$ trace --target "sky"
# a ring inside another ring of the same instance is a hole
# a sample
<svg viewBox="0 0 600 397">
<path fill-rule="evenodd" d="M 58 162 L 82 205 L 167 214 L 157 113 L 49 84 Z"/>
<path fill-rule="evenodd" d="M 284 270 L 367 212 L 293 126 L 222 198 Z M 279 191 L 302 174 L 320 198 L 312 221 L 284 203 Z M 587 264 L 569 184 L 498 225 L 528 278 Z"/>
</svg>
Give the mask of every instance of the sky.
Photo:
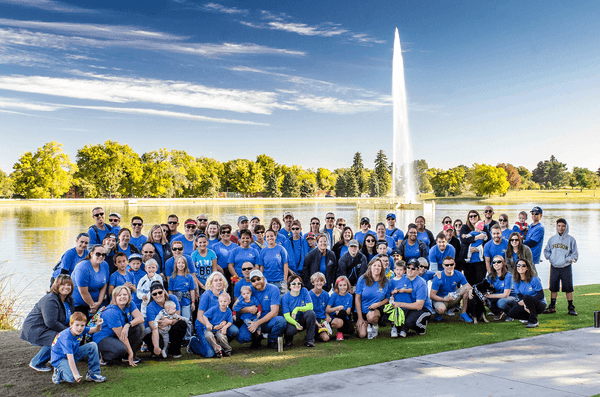
<svg viewBox="0 0 600 397">
<path fill-rule="evenodd" d="M 9 174 L 23 152 L 34 150 L 53 140 L 61 143 L 74 163 L 78 148 L 110 139 L 130 146 L 140 154 L 161 148 L 186 150 L 189 155 L 211 157 L 221 161 L 267 154 L 282 164 L 329 168 L 350 167 L 354 153 L 360 151 L 367 167 L 372 168 L 376 153 L 382 148 L 391 159 L 393 126 L 391 90 L 394 30 L 398 28 L 403 50 L 409 121 L 415 159 L 425 159 L 430 167 L 449 168 L 459 165 L 510 163 L 530 168 L 553 155 L 571 167 L 599 168 L 600 130 L 600 4 L 596 1 L 381 1 L 349 0 L 342 2 L 304 0 L 300 2 L 167 0 L 161 1 L 101 1 L 0 0 L 0 168 Z"/>
</svg>

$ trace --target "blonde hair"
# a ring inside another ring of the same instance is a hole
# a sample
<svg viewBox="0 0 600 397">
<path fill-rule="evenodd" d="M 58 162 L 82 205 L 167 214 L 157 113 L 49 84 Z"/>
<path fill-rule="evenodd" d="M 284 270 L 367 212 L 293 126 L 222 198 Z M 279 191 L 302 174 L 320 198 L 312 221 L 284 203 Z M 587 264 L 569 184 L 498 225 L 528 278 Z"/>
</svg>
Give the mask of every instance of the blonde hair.
<svg viewBox="0 0 600 397">
<path fill-rule="evenodd" d="M 185 263 L 184 272 L 183 276 L 186 277 L 189 273 L 188 262 L 184 255 L 181 255 L 181 256 L 174 260 L 174 266 L 173 271 L 171 275 L 171 279 L 175 279 L 175 277 L 179 274 L 179 270 L 177 268 L 177 262 L 182 259 Z"/>
<path fill-rule="evenodd" d="M 126 286 L 122 285 L 120 286 L 115 287 L 112 293 L 111 304 L 117 305 L 116 304 L 116 298 L 118 295 L 122 290 L 126 290 L 128 294 L 128 301 L 126 306 L 130 306 L 132 298 L 130 290 Z"/>
<path fill-rule="evenodd" d="M 324 274 L 320 272 L 316 272 L 311 276 L 310 280 L 312 284 L 319 278 L 320 278 L 325 282 L 326 282 L 326 278 Z"/>
<path fill-rule="evenodd" d="M 207 279 L 205 284 L 206 290 L 212 289 L 212 285 L 214 278 L 218 276 L 222 278 L 224 286 L 223 287 L 223 291 L 226 291 L 228 288 L 228 283 L 225 277 L 222 273 L 217 271 L 218 272 L 213 272 Z"/>
</svg>

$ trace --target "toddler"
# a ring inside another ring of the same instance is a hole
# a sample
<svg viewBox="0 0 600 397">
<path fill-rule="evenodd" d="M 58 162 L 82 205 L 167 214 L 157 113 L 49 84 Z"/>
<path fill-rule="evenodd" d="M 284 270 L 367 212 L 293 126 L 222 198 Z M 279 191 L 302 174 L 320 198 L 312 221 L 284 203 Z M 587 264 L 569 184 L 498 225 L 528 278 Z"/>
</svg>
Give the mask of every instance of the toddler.
<svg viewBox="0 0 600 397">
<path fill-rule="evenodd" d="M 141 303 L 140 311 L 145 319 L 146 313 L 147 306 L 150 300 L 150 286 L 154 281 L 158 281 L 163 284 L 163 279 L 161 275 L 157 273 L 158 269 L 158 264 L 155 259 L 151 259 L 147 261 L 145 266 L 147 274 L 141 278 L 139 282 L 138 282 L 136 294 Z"/>
<path fill-rule="evenodd" d="M 164 307 L 157 315 L 154 320 L 154 325 L 158 330 L 159 334 L 163 337 L 164 346 L 161 353 L 163 358 L 167 358 L 167 349 L 169 341 L 169 332 L 171 328 L 170 325 L 163 328 L 160 328 L 158 324 L 160 320 L 165 319 L 171 319 L 184 320 L 188 325 L 188 329 L 191 325 L 190 320 L 177 314 L 176 311 L 176 306 L 175 302 L 169 300 L 165 302 Z"/>
<path fill-rule="evenodd" d="M 413 292 L 412 283 L 405 274 L 406 272 L 406 263 L 401 260 L 395 265 L 394 272 L 394 278 L 390 280 L 392 289 L 390 303 L 392 304 L 396 302 L 412 303 L 411 294 Z M 396 338 L 398 335 L 396 324 L 392 323 L 391 333 L 391 337 Z M 406 337 L 406 332 L 400 336 Z"/>
<path fill-rule="evenodd" d="M 465 262 L 472 263 L 481 262 L 483 257 L 483 243 L 486 239 L 477 239 L 473 243 L 469 245 L 468 253 Z M 475 230 L 468 234 L 475 237 L 483 233 L 485 235 L 484 229 L 485 225 L 483 221 L 479 221 L 475 226 Z M 478 252 L 473 253 L 471 250 L 472 247 L 477 248 Z"/>
<path fill-rule="evenodd" d="M 518 220 L 515 224 L 513 228 L 513 232 L 516 232 L 520 233 L 521 237 L 524 238 L 527 234 L 529 227 L 528 228 L 527 218 L 527 214 L 525 211 L 521 211 L 518 215 Z"/>
<path fill-rule="evenodd" d="M 240 291 L 241 297 L 235 303 L 233 309 L 233 316 L 234 322 L 236 319 L 236 313 L 242 309 L 248 307 L 255 306 L 258 308 L 258 312 L 255 315 L 251 313 L 244 313 L 240 315 L 240 319 L 248 326 L 253 322 L 260 318 L 262 309 L 260 303 L 257 298 L 252 296 L 252 292 L 250 286 L 242 286 Z M 260 329 L 257 329 L 257 334 L 260 334 Z"/>
<path fill-rule="evenodd" d="M 214 306 L 207 310 L 204 314 L 206 330 L 205 333 L 205 337 L 215 352 L 216 357 L 221 358 L 224 356 L 231 356 L 232 349 L 228 341 L 226 334 L 227 330 L 233 323 L 233 318 L 231 309 L 228 307 L 231 301 L 230 294 L 224 293 L 218 297 L 218 306 Z"/>
</svg>

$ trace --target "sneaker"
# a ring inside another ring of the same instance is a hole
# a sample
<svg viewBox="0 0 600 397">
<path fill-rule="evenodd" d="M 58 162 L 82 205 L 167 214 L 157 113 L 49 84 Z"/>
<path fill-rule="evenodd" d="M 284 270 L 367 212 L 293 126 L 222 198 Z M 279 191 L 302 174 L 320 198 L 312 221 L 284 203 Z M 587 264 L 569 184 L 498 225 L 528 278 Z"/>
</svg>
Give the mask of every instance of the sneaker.
<svg viewBox="0 0 600 397">
<path fill-rule="evenodd" d="M 49 367 L 45 364 L 41 366 L 34 366 L 31 361 L 29 364 L 29 367 L 39 372 L 47 372 L 52 371 L 52 368 Z"/>
<path fill-rule="evenodd" d="M 172 355 L 172 358 L 177 359 L 182 357 L 182 355 L 180 354 L 175 354 L 177 355 Z"/>
<path fill-rule="evenodd" d="M 434 316 L 434 320 L 439 322 L 442 321 L 442 316 L 441 314 L 437 314 Z"/>
<path fill-rule="evenodd" d="M 574 307 L 570 307 L 569 309 L 568 307 L 568 315 L 577 316 L 578 316 L 578 314 L 575 310 Z"/>
<path fill-rule="evenodd" d="M 60 370 L 55 368 L 52 377 L 52 381 L 54 384 L 58 384 L 62 383 L 62 374 Z"/>
<path fill-rule="evenodd" d="M 224 351 L 223 354 L 224 357 L 230 357 L 232 354 L 232 352 L 230 351 Z"/>
<path fill-rule="evenodd" d="M 446 313 L 449 316 L 455 316 L 455 308 L 449 308 Z"/>
<path fill-rule="evenodd" d="M 278 348 L 278 342 L 276 341 L 270 341 L 269 340 L 268 345 L 269 348 L 277 350 Z"/>
<path fill-rule="evenodd" d="M 367 338 L 369 339 L 373 339 L 373 335 L 374 333 L 373 328 L 371 324 L 368 324 L 367 331 Z"/>
<path fill-rule="evenodd" d="M 315 345 L 314 341 L 309 341 L 305 343 L 305 346 L 308 347 L 315 347 Z"/>
<path fill-rule="evenodd" d="M 223 356 L 223 355 L 222 351 L 219 351 L 215 353 L 215 357 L 218 358 L 222 358 Z"/>
<path fill-rule="evenodd" d="M 503 312 L 498 315 L 495 315 L 493 318 L 493 320 L 497 321 L 501 320 L 504 316 L 504 313 Z"/>
<path fill-rule="evenodd" d="M 401 336 L 399 337 L 406 338 L 407 336 L 407 335 L 406 331 L 402 330 L 401 330 L 399 335 Z"/>
<path fill-rule="evenodd" d="M 343 341 L 344 339 L 343 333 L 341 332 L 337 332 L 336 339 L 338 341 Z"/>
<path fill-rule="evenodd" d="M 473 321 L 471 317 L 466 313 L 461 313 L 460 316 L 461 320 L 468 323 L 473 323 Z"/>
<path fill-rule="evenodd" d="M 510 317 L 507 317 L 505 320 L 505 322 L 510 322 L 514 321 L 514 318 Z"/>
<path fill-rule="evenodd" d="M 141 362 L 141 359 L 137 357 L 134 356 L 133 360 L 134 364 L 137 364 Z M 124 358 L 122 360 L 123 363 L 128 363 L 129 361 L 128 359 Z"/>
<path fill-rule="evenodd" d="M 162 349 L 161 354 L 163 358 L 167 358 L 167 354 L 166 347 Z"/>
<path fill-rule="evenodd" d="M 379 327 L 380 326 L 376 325 L 372 327 L 373 332 L 373 336 L 374 338 L 378 336 Z"/>
<path fill-rule="evenodd" d="M 389 335 L 393 338 L 399 337 L 398 336 L 398 332 L 396 327 L 392 327 L 391 330 L 391 335 Z"/>
<path fill-rule="evenodd" d="M 293 339 L 289 339 L 285 338 L 284 341 L 284 342 L 283 346 L 286 347 L 292 347 L 293 345 Z"/>
<path fill-rule="evenodd" d="M 417 335 L 422 336 L 420 335 L 425 335 L 426 333 L 426 329 L 421 330 L 423 331 L 417 331 Z"/>
<path fill-rule="evenodd" d="M 144 341 L 140 349 L 141 352 L 148 352 L 148 348 L 145 342 Z"/>
<path fill-rule="evenodd" d="M 106 381 L 106 377 L 99 374 L 91 374 L 88 372 L 86 376 L 86 381 L 92 382 L 91 381 L 100 383 Z"/>
<path fill-rule="evenodd" d="M 518 320 L 523 324 L 529 323 L 528 322 L 528 320 Z"/>
<path fill-rule="evenodd" d="M 190 348 L 189 344 L 186 348 L 186 352 L 189 354 L 193 354 L 193 353 L 190 349 Z"/>
<path fill-rule="evenodd" d="M 544 311 L 543 313 L 546 314 L 551 314 L 556 313 L 556 310 L 554 306 L 548 306 Z"/>
<path fill-rule="evenodd" d="M 100 365 L 103 366 L 109 365 L 108 364 L 108 362 L 104 360 L 104 359 L 100 357 L 99 362 Z"/>
<path fill-rule="evenodd" d="M 539 322 L 533 323 L 527 322 L 526 328 L 534 328 L 539 326 Z"/>
<path fill-rule="evenodd" d="M 323 325 L 324 325 L 325 329 L 326 328 L 329 335 L 332 335 L 332 329 L 330 325 L 327 321 L 324 321 Z"/>
</svg>

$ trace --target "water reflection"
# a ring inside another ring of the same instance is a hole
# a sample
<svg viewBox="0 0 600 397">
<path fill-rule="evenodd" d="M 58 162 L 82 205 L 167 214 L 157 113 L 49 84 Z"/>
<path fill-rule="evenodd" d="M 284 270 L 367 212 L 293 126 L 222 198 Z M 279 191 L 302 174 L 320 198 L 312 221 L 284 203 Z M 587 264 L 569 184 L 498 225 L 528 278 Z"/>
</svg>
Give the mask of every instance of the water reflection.
<svg viewBox="0 0 600 397">
<path fill-rule="evenodd" d="M 4 271 L 18 274 L 15 282 L 18 289 L 31 283 L 26 292 L 30 297 L 30 305 L 34 304 L 47 289 L 51 270 L 66 250 L 74 246 L 77 234 L 86 230 L 95 222 L 91 213 L 96 204 L 71 206 L 41 206 L 12 208 L 0 207 L 0 261 L 10 259 Z M 304 231 L 308 230 L 311 216 L 319 217 L 323 227 L 325 214 L 332 210 L 337 218 L 344 218 L 355 233 L 359 230 L 360 218 L 369 216 L 373 230 L 378 222 L 384 222 L 388 211 L 376 210 L 357 210 L 354 204 L 332 202 L 298 202 L 291 204 L 251 204 L 215 203 L 164 205 L 159 204 L 131 206 L 110 204 L 103 207 L 107 218 L 112 211 L 122 214 L 121 226 L 130 227 L 131 216 L 140 215 L 144 220 L 143 234 L 147 234 L 153 224 L 165 223 L 169 214 L 178 214 L 180 221 L 179 231 L 183 231 L 183 222 L 188 218 L 196 219 L 203 212 L 209 219 L 230 224 L 235 228 L 238 215 L 258 216 L 265 225 L 274 217 L 281 218 L 284 211 L 292 211 L 295 217 L 301 221 Z M 600 270 L 594 263 L 600 255 L 600 203 L 588 204 L 543 204 L 544 214 L 542 221 L 546 230 L 544 245 L 555 232 L 555 220 L 560 217 L 566 218 L 570 225 L 570 232 L 577 241 L 580 255 L 578 263 L 574 265 L 574 281 L 576 285 L 600 283 Z M 477 209 L 481 214 L 484 206 L 476 203 L 438 205 L 434 213 L 425 213 L 426 225 L 435 235 L 442 229 L 441 220 L 445 215 L 465 221 L 468 209 Z M 496 220 L 501 213 L 507 213 L 511 228 L 521 210 L 529 212 L 535 204 L 529 204 L 494 206 Z M 398 227 L 405 232 L 407 224 L 413 222 L 416 216 L 421 215 L 419 210 L 396 211 Z M 543 283 L 547 288 L 549 269 L 549 263 L 544 261 L 537 267 Z"/>
</svg>

